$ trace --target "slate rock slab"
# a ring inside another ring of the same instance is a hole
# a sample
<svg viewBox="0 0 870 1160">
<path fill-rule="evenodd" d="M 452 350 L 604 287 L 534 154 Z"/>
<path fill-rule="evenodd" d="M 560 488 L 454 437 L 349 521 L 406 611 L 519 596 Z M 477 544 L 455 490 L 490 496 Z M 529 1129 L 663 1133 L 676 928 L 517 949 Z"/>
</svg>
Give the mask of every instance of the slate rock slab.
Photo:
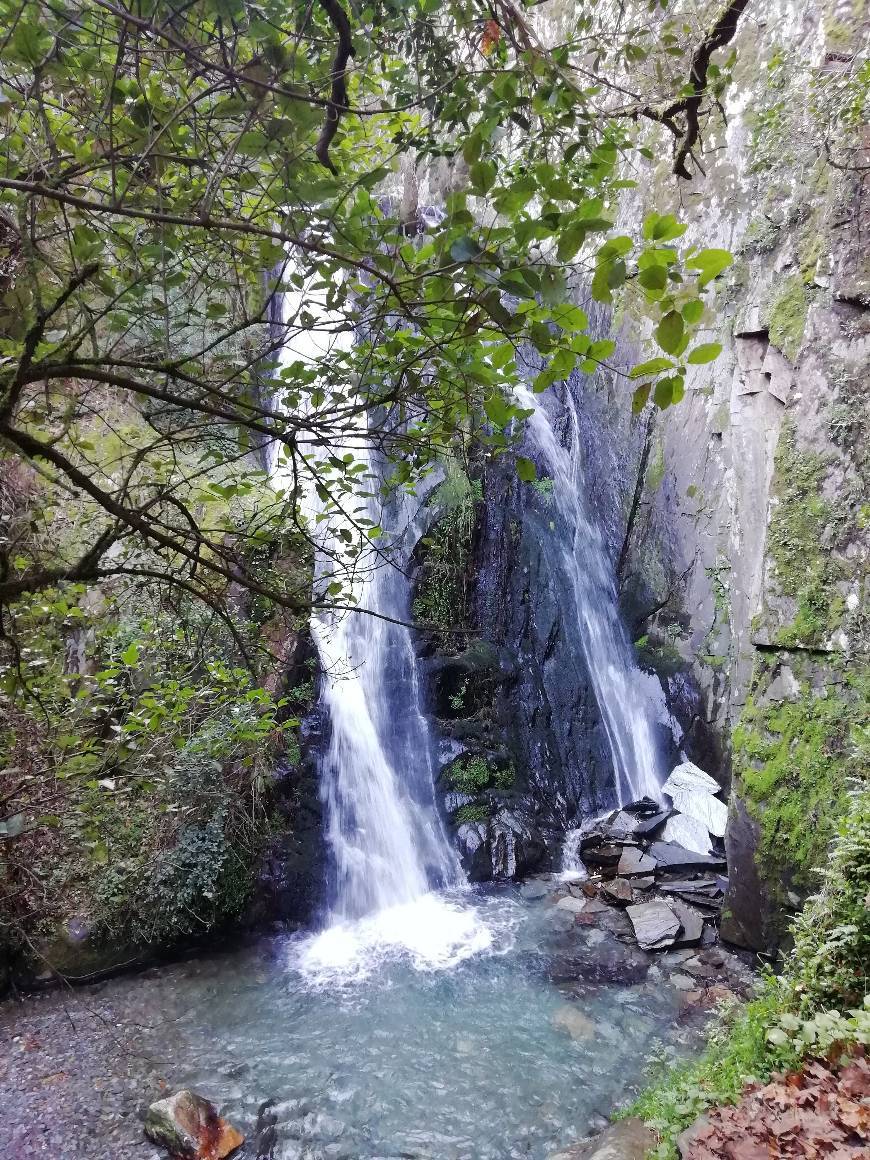
<svg viewBox="0 0 870 1160">
<path fill-rule="evenodd" d="M 626 847 L 623 851 L 617 866 L 617 872 L 620 877 L 639 875 L 653 874 L 657 866 L 655 859 L 644 853 L 640 849 L 633 847 Z"/>
<path fill-rule="evenodd" d="M 628 906 L 632 901 L 633 897 L 631 884 L 625 878 L 617 878 L 607 883 L 602 886 L 601 893 L 603 898 L 612 905 L 619 906 Z"/>
<path fill-rule="evenodd" d="M 679 947 L 696 946 L 700 944 L 704 928 L 704 918 L 702 914 L 687 903 L 678 898 L 668 901 L 667 905 L 679 919 L 682 929 L 672 945 Z"/>
<path fill-rule="evenodd" d="M 548 1160 L 643 1160 L 649 1150 L 655 1146 L 656 1138 L 652 1131 L 637 1118 L 631 1118 L 612 1125 L 603 1132 L 589 1140 L 574 1144 L 549 1155 Z"/>
<path fill-rule="evenodd" d="M 675 843 L 663 841 L 655 841 L 650 846 L 649 853 L 659 864 L 659 868 L 665 870 L 687 870 L 704 868 L 719 869 L 726 867 L 726 861 L 724 857 L 719 855 L 706 855 L 691 851 Z"/>
<path fill-rule="evenodd" d="M 626 912 L 631 922 L 639 946 L 645 950 L 661 949 L 672 945 L 681 929 L 681 922 L 669 905 L 662 901 L 653 901 L 628 907 Z"/>
<path fill-rule="evenodd" d="M 711 847 L 710 834 L 705 823 L 687 814 L 675 813 L 665 823 L 661 836 L 663 841 L 677 844 L 690 851 L 702 854 L 708 854 Z"/>
<path fill-rule="evenodd" d="M 635 826 L 634 837 L 650 836 L 655 834 L 664 825 L 674 812 L 673 809 L 668 808 L 646 817 Z"/>
</svg>

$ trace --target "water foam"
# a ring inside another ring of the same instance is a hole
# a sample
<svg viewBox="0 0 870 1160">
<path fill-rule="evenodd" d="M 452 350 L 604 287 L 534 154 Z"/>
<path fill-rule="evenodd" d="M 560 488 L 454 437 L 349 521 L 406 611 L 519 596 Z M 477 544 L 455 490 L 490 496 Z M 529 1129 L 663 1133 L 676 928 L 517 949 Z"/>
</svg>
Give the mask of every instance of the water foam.
<svg viewBox="0 0 870 1160">
<path fill-rule="evenodd" d="M 470 901 L 467 892 L 429 892 L 409 902 L 386 908 L 355 921 L 336 923 L 315 935 L 293 942 L 290 952 L 290 965 L 314 988 L 356 983 L 367 979 L 391 960 L 403 961 L 419 972 L 448 970 L 477 955 L 506 953 L 513 945 L 513 933 L 517 920 L 514 907 L 493 907 Z"/>
</svg>

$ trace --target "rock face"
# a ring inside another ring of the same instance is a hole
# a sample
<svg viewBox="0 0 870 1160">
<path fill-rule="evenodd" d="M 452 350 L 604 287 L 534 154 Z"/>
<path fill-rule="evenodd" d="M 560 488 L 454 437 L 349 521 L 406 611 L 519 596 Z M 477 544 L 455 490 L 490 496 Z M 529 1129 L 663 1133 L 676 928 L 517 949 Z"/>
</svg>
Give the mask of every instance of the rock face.
<svg viewBox="0 0 870 1160">
<path fill-rule="evenodd" d="M 457 829 L 456 838 L 463 866 L 471 881 L 521 878 L 535 870 L 540 864 L 546 852 L 544 840 L 533 819 L 520 808 L 505 807 L 500 808 L 488 821 L 462 823 Z"/>
<path fill-rule="evenodd" d="M 825 110 L 813 111 L 801 94 L 848 84 L 849 64 L 864 34 L 859 17 L 831 0 L 813 0 L 799 12 L 788 0 L 777 0 L 763 9 L 746 8 L 733 43 L 739 64 L 726 101 L 727 123 L 712 133 L 682 212 L 692 244 L 728 247 L 736 261 L 724 278 L 709 323 L 725 350 L 716 362 L 691 374 L 681 404 L 650 416 L 622 564 L 625 605 L 645 643 L 644 658 L 666 681 L 674 705 L 687 674 L 701 693 L 692 711 L 698 723 L 710 723 L 726 754 L 733 750 L 733 788 L 726 841 L 731 871 L 722 935 L 750 948 L 772 950 L 782 937 L 788 891 L 812 889 L 812 866 L 822 864 L 841 794 L 847 755 L 832 719 L 849 720 L 861 695 L 847 683 L 868 640 L 861 609 L 870 547 L 858 496 L 866 490 L 870 428 L 867 394 L 863 389 L 870 338 L 870 272 L 866 245 L 858 241 L 869 214 L 858 176 L 827 165 L 826 149 L 856 157 L 855 143 Z M 640 187 L 629 216 L 636 221 L 666 198 L 662 164 Z M 809 826 L 804 840 L 783 845 L 776 814 L 791 810 Z M 788 784 L 755 778 L 758 764 L 780 758 L 788 768 Z M 842 704 L 825 725 L 819 705 Z M 701 751 L 685 750 L 705 766 Z"/>
<path fill-rule="evenodd" d="M 150 1104 L 144 1122 L 145 1135 L 153 1142 L 166 1148 L 173 1160 L 221 1160 L 232 1155 L 244 1142 L 244 1135 L 221 1118 L 211 1103 L 190 1090 L 183 1090 L 167 1098 Z"/>
</svg>

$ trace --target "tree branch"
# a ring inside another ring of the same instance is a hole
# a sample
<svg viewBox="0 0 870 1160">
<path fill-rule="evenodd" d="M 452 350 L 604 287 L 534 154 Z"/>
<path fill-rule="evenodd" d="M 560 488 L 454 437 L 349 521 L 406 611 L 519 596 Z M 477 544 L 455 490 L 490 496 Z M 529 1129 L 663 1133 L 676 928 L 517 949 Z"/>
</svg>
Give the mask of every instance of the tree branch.
<svg viewBox="0 0 870 1160">
<path fill-rule="evenodd" d="M 707 87 L 710 62 L 713 53 L 730 42 L 736 33 L 739 20 L 751 0 L 731 0 L 707 35 L 696 48 L 691 60 L 688 83 L 692 88 L 692 93 L 673 102 L 661 112 L 647 106 L 640 110 L 641 114 L 664 125 L 675 136 L 675 152 L 672 172 L 677 176 L 690 181 L 692 176 L 686 164 L 700 136 L 699 114 L 703 97 Z M 685 117 L 685 125 L 681 128 L 676 118 L 681 115 Z"/>
<path fill-rule="evenodd" d="M 348 99 L 346 79 L 346 72 L 349 60 L 355 55 L 349 18 L 337 0 L 319 0 L 320 6 L 326 13 L 338 35 L 338 41 L 331 69 L 331 91 L 324 122 L 315 150 L 318 160 L 333 173 L 338 172 L 329 154 L 330 145 L 338 129 L 342 113 L 348 110 Z"/>
</svg>

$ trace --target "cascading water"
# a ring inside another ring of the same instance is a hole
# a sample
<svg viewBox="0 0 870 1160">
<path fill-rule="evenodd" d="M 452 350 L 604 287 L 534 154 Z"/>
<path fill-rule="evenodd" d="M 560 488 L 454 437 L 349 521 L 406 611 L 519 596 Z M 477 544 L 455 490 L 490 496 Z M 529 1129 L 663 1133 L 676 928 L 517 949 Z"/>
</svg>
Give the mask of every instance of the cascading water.
<svg viewBox="0 0 870 1160">
<path fill-rule="evenodd" d="M 573 603 L 572 614 L 564 616 L 565 631 L 572 634 L 586 662 L 612 762 L 617 803 L 621 805 L 646 795 L 658 799 L 662 780 L 654 729 L 655 714 L 644 679 L 634 661 L 632 648 L 620 618 L 614 569 L 599 526 L 588 513 L 577 410 L 570 392 L 566 390 L 567 442 L 559 440 L 546 408 L 545 398 L 522 386 L 516 389 L 519 404 L 531 412 L 526 438 L 552 480 L 554 501 L 560 526 L 554 547 L 555 559 Z"/>
<path fill-rule="evenodd" d="M 407 951 L 420 966 L 446 966 L 489 945 L 490 932 L 454 898 L 434 893 L 464 886 L 461 868 L 447 837 L 434 800 L 434 745 L 423 709 L 418 666 L 408 622 L 410 615 L 410 586 L 403 569 L 416 537 L 409 496 L 397 492 L 382 506 L 379 500 L 380 478 L 373 460 L 355 445 L 356 463 L 365 455 L 369 468 L 354 516 L 381 526 L 387 546 L 355 569 L 348 595 L 360 611 L 314 613 L 311 627 L 322 665 L 321 701 L 329 719 L 329 741 L 320 763 L 321 793 L 327 808 L 327 834 L 332 860 L 332 902 L 326 930 L 304 949 L 302 967 L 311 971 L 352 968 L 364 972 L 373 954 L 389 948 Z M 334 578 L 334 559 L 347 521 L 331 519 L 322 533 L 317 585 Z"/>
</svg>

